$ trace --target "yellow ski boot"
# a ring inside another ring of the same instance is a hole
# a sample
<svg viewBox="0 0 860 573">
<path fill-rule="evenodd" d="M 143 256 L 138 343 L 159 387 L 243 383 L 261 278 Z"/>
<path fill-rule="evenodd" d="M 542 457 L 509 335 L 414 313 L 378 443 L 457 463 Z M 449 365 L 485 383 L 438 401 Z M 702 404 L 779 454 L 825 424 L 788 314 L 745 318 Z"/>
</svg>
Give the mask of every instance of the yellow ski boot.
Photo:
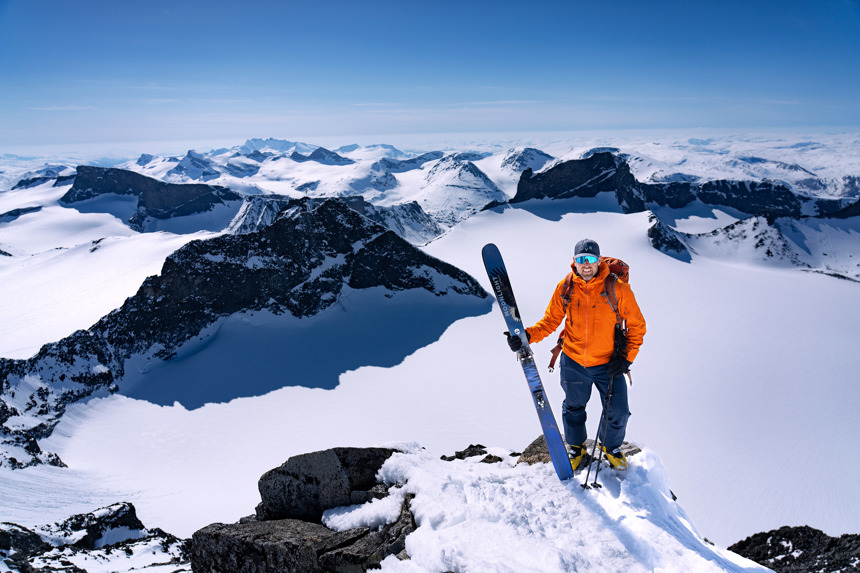
<svg viewBox="0 0 860 573">
<path fill-rule="evenodd" d="M 626 457 L 620 447 L 617 447 L 611 451 L 607 451 L 605 447 L 601 446 L 607 460 L 611 465 L 614 468 L 618 470 L 626 470 L 628 466 L 628 462 Z"/>
<path fill-rule="evenodd" d="M 584 444 L 580 446 L 572 446 L 568 444 L 565 444 L 566 449 L 570 460 L 572 470 L 576 471 L 582 461 L 585 454 L 586 449 Z"/>
</svg>

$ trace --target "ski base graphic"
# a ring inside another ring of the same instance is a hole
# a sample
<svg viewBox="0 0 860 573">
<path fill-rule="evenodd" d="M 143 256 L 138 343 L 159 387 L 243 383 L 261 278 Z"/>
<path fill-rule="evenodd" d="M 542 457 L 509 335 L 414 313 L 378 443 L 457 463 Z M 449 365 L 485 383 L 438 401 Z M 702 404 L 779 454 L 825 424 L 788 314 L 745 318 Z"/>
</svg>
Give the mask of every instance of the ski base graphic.
<svg viewBox="0 0 860 573">
<path fill-rule="evenodd" d="M 566 480 L 572 478 L 573 474 L 564 443 L 547 398 L 525 334 L 525 331 L 513 293 L 510 281 L 500 252 L 494 244 L 487 244 L 482 251 L 483 260 L 495 295 L 510 333 L 521 338 L 524 346 L 517 352 L 528 385 L 554 467 L 559 479 Z"/>
</svg>

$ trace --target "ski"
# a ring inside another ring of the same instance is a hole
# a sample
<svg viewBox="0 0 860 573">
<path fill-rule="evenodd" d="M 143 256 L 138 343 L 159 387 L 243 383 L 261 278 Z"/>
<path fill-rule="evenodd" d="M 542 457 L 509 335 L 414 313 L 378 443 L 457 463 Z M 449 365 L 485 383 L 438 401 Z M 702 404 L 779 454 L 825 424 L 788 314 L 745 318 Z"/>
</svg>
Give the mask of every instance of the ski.
<svg viewBox="0 0 860 573">
<path fill-rule="evenodd" d="M 518 360 L 522 366 L 554 467 L 559 479 L 563 481 L 571 478 L 573 474 L 564 443 L 547 398 L 525 334 L 525 329 L 515 300 L 507 271 L 500 252 L 492 242 L 483 247 L 482 256 L 493 290 L 507 325 L 508 330 L 511 334 L 520 336 L 524 345 L 517 353 Z"/>
</svg>

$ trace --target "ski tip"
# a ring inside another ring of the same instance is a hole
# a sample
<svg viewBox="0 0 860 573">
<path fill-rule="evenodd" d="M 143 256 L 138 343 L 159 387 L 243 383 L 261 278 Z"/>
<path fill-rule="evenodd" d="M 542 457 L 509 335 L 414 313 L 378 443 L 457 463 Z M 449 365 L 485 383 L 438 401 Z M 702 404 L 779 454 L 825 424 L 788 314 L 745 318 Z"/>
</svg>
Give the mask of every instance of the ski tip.
<svg viewBox="0 0 860 573">
<path fill-rule="evenodd" d="M 482 253 L 493 252 L 493 251 L 498 252 L 498 247 L 493 243 L 487 243 L 482 249 Z"/>
</svg>

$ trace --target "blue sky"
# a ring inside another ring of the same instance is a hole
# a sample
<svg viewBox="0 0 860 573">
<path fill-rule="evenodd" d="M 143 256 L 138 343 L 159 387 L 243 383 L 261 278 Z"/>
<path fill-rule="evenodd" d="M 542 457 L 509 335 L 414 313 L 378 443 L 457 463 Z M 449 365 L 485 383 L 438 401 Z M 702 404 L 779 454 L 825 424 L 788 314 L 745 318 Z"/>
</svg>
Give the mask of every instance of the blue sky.
<svg viewBox="0 0 860 573">
<path fill-rule="evenodd" d="M 250 137 L 369 143 L 386 136 L 441 133 L 528 133 L 552 131 L 655 129 L 761 129 L 842 130 L 860 127 L 860 0 L 586 1 L 411 1 L 243 2 L 0 0 L 0 152 L 40 145 L 186 140 L 209 140 L 239 143 Z"/>
</svg>

